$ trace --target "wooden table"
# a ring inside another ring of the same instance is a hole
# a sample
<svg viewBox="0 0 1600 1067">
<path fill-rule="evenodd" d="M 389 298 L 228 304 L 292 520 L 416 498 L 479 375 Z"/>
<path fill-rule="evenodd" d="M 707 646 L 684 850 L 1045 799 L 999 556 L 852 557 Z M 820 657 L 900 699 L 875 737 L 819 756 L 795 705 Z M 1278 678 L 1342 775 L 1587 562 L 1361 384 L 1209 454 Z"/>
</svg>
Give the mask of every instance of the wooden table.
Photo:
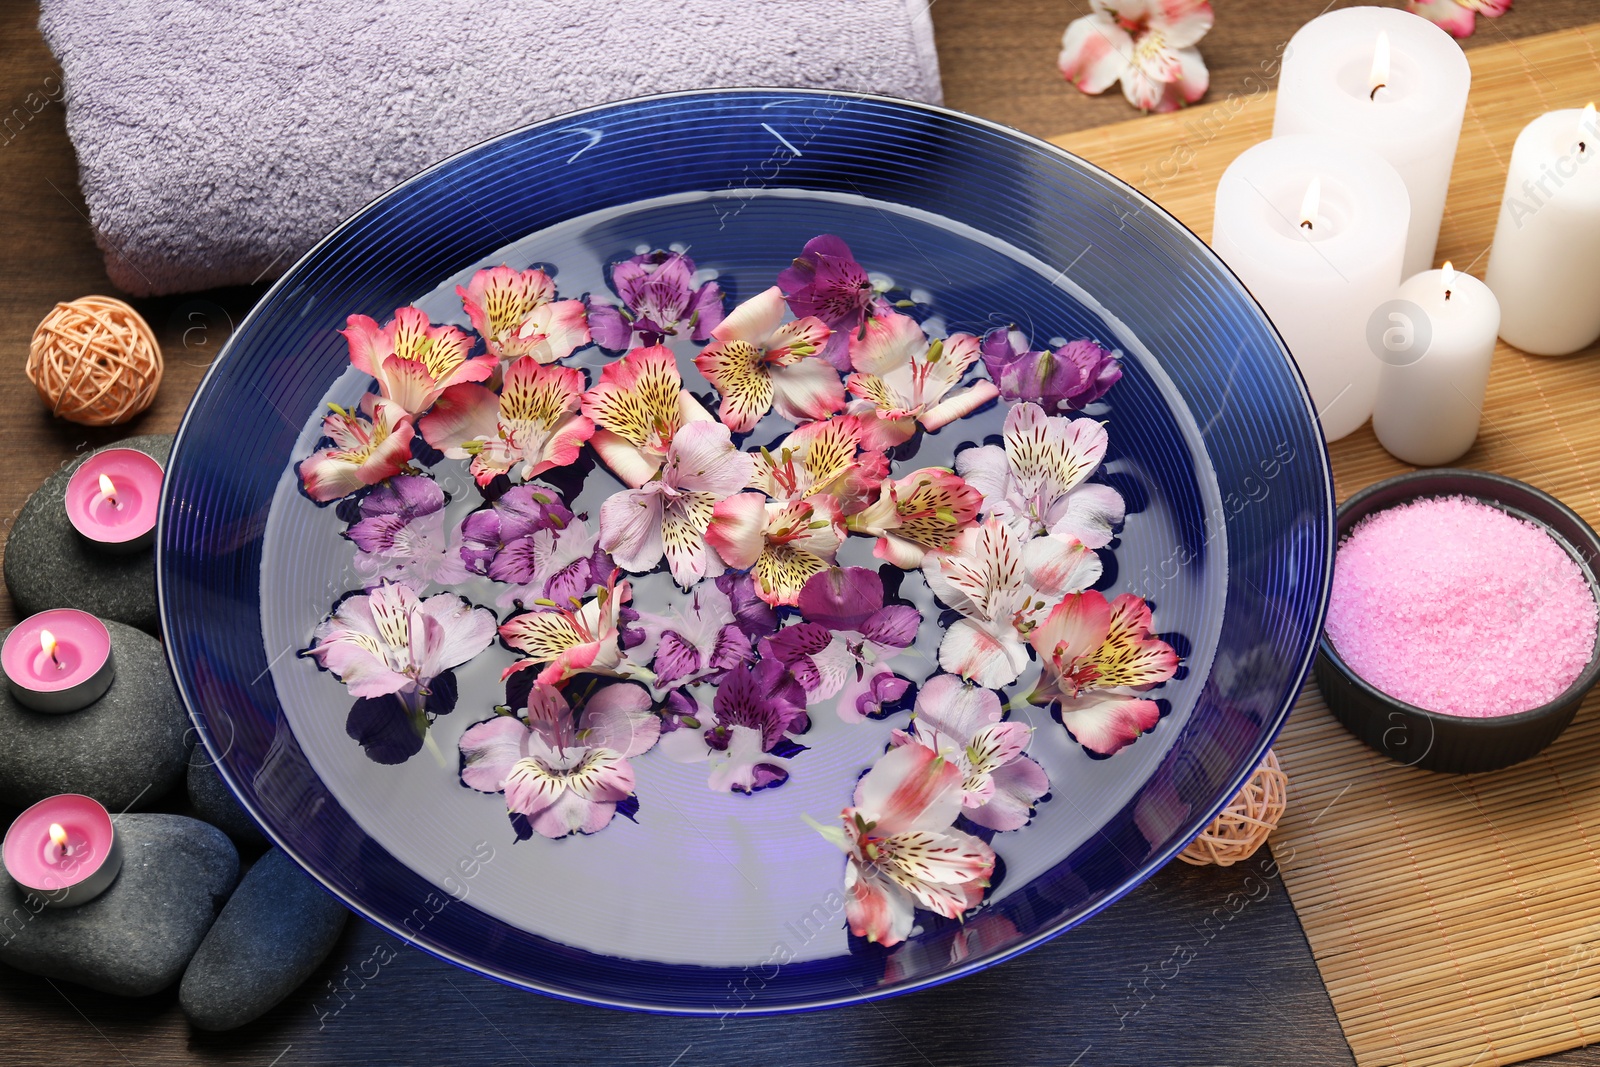
<svg viewBox="0 0 1600 1067">
<path fill-rule="evenodd" d="M 0 969 L 0 1062 L 26 1067 L 86 1064 L 593 1064 L 697 1064 L 1014 1065 L 1352 1063 L 1288 898 L 1264 854 L 1231 870 L 1171 865 L 1100 917 L 1011 962 L 933 991 L 821 1014 L 763 1019 L 677 1019 L 619 1013 L 572 1005 L 512 990 L 402 947 L 391 936 L 357 919 L 313 981 L 263 1019 L 229 1035 L 192 1032 L 170 992 L 126 1001 Z M 152 409 L 131 426 L 96 432 L 48 418 L 22 374 L 31 329 L 56 301 L 94 292 L 113 293 L 89 228 L 59 104 L 36 101 L 60 95 L 59 72 L 38 34 L 33 3 L 2 0 L 0 12 L 0 198 L 6 238 L 0 242 L 0 343 L 3 347 L 0 441 L 11 475 L 0 483 L 0 511 L 10 520 L 47 473 L 77 453 L 135 432 L 172 432 L 205 368 L 265 285 L 135 302 L 159 334 L 168 359 L 165 385 Z M 1060 81 L 1053 67 L 1064 22 L 1088 9 L 1086 0 L 933 0 L 948 104 L 1046 136 L 1122 120 L 1133 114 L 1116 91 L 1087 99 Z M 1324 0 L 1216 0 L 1217 26 L 1203 43 L 1215 96 L 1238 89 L 1298 26 L 1324 9 Z M 1518 9 L 1481 27 L 1468 46 L 1545 32 L 1593 20 L 1593 0 L 1519 0 Z M 1255 874 L 1268 889 L 1234 913 L 1225 903 Z M 1600 1064 L 1598 1050 L 1577 1050 L 1540 1063 Z M 380 945 L 396 956 L 374 976 L 368 961 Z M 0 627 L 16 621 L 10 599 L 0 592 Z"/>
</svg>

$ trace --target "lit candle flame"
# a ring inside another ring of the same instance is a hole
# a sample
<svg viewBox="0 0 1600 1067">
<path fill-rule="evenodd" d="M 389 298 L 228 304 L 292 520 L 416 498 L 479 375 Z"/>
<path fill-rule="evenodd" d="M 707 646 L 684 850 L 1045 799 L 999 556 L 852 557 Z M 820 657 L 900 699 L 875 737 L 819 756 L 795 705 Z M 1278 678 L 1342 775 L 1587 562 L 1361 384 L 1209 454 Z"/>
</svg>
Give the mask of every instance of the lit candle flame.
<svg viewBox="0 0 1600 1067">
<path fill-rule="evenodd" d="M 115 487 L 113 482 L 107 475 L 103 473 L 99 475 L 99 488 L 102 496 L 108 499 L 114 499 L 115 493 Z"/>
<path fill-rule="evenodd" d="M 51 660 L 59 666 L 59 662 L 56 655 L 57 641 L 52 632 L 47 629 L 41 629 L 39 634 L 41 647 L 44 653 L 49 656 Z"/>
<path fill-rule="evenodd" d="M 1369 77 L 1369 98 L 1374 100 L 1379 89 L 1386 87 L 1390 69 L 1390 43 L 1387 31 L 1380 31 L 1375 44 L 1372 64 Z"/>
<path fill-rule="evenodd" d="M 1444 293 L 1444 299 L 1448 301 L 1451 297 L 1452 293 L 1452 288 L 1456 274 L 1450 261 L 1446 261 L 1441 268 L 1441 277 Z"/>
<path fill-rule="evenodd" d="M 64 828 L 58 823 L 51 823 L 48 829 L 48 833 L 51 840 L 58 848 L 65 849 L 68 843 L 68 836 Z"/>
<path fill-rule="evenodd" d="M 1320 201 L 1320 177 L 1313 176 L 1304 195 L 1300 210 L 1300 226 L 1308 230 L 1313 229 L 1317 218 Z"/>
</svg>

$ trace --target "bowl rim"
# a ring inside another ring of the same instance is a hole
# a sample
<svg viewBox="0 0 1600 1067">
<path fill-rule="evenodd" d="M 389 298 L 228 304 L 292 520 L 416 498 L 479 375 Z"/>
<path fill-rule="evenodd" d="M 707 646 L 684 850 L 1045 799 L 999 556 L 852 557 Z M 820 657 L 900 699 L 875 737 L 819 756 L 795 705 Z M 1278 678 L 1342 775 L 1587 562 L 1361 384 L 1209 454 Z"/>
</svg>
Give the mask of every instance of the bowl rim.
<svg viewBox="0 0 1600 1067">
<path fill-rule="evenodd" d="M 1475 468 L 1421 468 L 1376 482 L 1352 495 L 1337 509 L 1336 538 L 1348 536 L 1345 529 L 1380 511 L 1423 500 L 1454 496 L 1469 496 L 1534 524 L 1566 550 L 1580 567 L 1600 610 L 1600 579 L 1593 561 L 1600 561 L 1600 534 L 1570 506 L 1551 494 L 1517 478 Z M 1318 640 L 1318 653 L 1366 698 L 1391 710 L 1415 716 L 1430 723 L 1484 737 L 1568 713 L 1574 703 L 1600 680 L 1600 627 L 1587 665 L 1571 684 L 1552 700 L 1525 711 L 1504 715 L 1479 717 L 1454 715 L 1423 708 L 1383 692 L 1361 677 L 1339 654 L 1324 625 Z M 1581 549 L 1543 519 L 1492 495 L 1492 491 L 1510 489 L 1530 495 L 1586 532 L 1593 557 L 1583 558 Z M 1372 500 L 1396 488 L 1443 477 L 1460 483 L 1459 488 L 1420 489 L 1407 496 L 1374 506 Z"/>
<path fill-rule="evenodd" d="M 302 860 L 296 847 L 284 840 L 233 778 L 177 666 L 174 643 L 163 641 L 169 670 L 194 727 L 220 777 L 274 845 L 284 851 L 322 887 L 363 918 L 405 943 L 461 968 L 514 987 L 581 1004 L 675 1016 L 770 1016 L 869 1002 L 921 991 L 988 969 L 1050 941 L 1121 900 L 1165 866 L 1198 837 L 1248 783 L 1281 732 L 1316 661 L 1330 597 L 1337 538 L 1337 495 L 1322 421 L 1306 380 L 1276 324 L 1232 268 L 1191 228 L 1146 193 L 1102 167 L 1046 139 L 1003 123 L 938 104 L 861 91 L 771 86 L 741 86 L 654 93 L 588 106 L 544 118 L 475 142 L 403 178 L 355 210 L 291 263 L 244 315 L 194 389 L 197 399 L 234 354 L 236 341 L 302 268 L 362 219 L 372 207 L 400 193 L 406 186 L 490 145 L 599 112 L 683 99 L 769 94 L 785 97 L 834 98 L 922 111 L 948 122 L 970 124 L 1012 139 L 1127 193 L 1185 238 L 1232 283 L 1236 296 L 1252 308 L 1274 341 L 1310 423 L 1315 469 L 1306 476 L 1321 483 L 1327 549 L 1320 563 L 1313 635 L 1290 674 L 1295 681 L 1281 694 L 1275 722 L 1262 733 L 1247 762 L 1209 807 L 1198 809 L 1185 828 L 1095 903 L 999 951 L 980 954 L 933 974 L 889 987 L 728 1010 L 712 1006 L 663 1005 L 632 997 L 582 994 L 487 967 L 407 932 L 328 882 L 315 866 Z M 158 606 L 164 629 L 169 610 L 164 561 L 168 516 L 174 479 L 163 478 L 156 533 L 156 580 Z M 196 411 L 192 397 L 174 435 L 173 455 L 178 457 Z"/>
</svg>

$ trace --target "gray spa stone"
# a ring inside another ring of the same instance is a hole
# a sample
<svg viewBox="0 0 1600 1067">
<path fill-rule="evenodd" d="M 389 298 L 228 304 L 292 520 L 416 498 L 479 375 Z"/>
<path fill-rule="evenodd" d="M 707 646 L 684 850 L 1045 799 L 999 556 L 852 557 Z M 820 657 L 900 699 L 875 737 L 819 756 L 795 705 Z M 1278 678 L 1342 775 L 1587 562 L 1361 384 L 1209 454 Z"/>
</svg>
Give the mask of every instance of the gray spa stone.
<svg viewBox="0 0 1600 1067">
<path fill-rule="evenodd" d="M 322 888 L 281 850 L 274 847 L 249 870 L 190 962 L 179 990 L 180 1005 L 197 1028 L 214 1031 L 231 1030 L 260 1017 L 298 988 L 331 952 L 343 931 L 348 913 L 341 903 Z"/>
<path fill-rule="evenodd" d="M 63 504 L 66 487 L 72 473 L 93 453 L 87 453 L 48 477 L 19 512 L 4 546 L 4 579 L 19 613 L 24 616 L 51 608 L 72 607 L 132 625 L 153 634 L 159 632 L 159 616 L 156 597 L 153 548 L 125 556 L 102 553 L 86 543 L 68 521 Z M 165 467 L 169 460 L 173 435 L 135 435 L 106 447 L 133 448 L 148 453 Z"/>
<path fill-rule="evenodd" d="M 6 684 L 0 683 L 0 805 L 23 807 L 56 793 L 73 792 L 92 796 L 115 814 L 131 807 L 149 807 L 181 781 L 192 737 L 187 716 L 173 684 L 160 643 L 147 634 L 119 622 L 107 621 L 116 668 L 115 680 L 102 698 L 79 711 L 60 714 L 39 713 L 18 704 Z"/>
<path fill-rule="evenodd" d="M 191 805 L 198 817 L 224 831 L 239 845 L 249 848 L 264 847 L 269 841 L 220 776 L 205 745 L 196 743 L 191 751 L 187 779 L 187 790 Z"/>
<path fill-rule="evenodd" d="M 137 812 L 117 817 L 116 828 L 124 859 L 120 874 L 101 896 L 76 908 L 36 908 L 7 874 L 0 870 L 0 962 L 25 972 L 72 982 L 115 995 L 144 996 L 160 991 L 179 979 L 238 879 L 239 860 L 234 846 L 220 830 L 186 816 Z"/>
</svg>

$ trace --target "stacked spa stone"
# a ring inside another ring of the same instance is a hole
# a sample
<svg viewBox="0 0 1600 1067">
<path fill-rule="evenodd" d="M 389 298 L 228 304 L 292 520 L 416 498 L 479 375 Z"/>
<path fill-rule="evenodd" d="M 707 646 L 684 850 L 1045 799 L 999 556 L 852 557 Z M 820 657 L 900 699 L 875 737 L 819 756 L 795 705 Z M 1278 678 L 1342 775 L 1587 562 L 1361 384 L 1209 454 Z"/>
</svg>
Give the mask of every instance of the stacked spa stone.
<svg viewBox="0 0 1600 1067">
<path fill-rule="evenodd" d="M 84 544 L 67 521 L 62 503 L 68 478 L 81 460 L 51 476 L 21 510 L 5 545 L 4 576 L 19 616 L 57 607 L 76 607 L 101 617 L 110 633 L 117 675 L 105 695 L 80 711 L 51 715 L 29 710 L 0 684 L 0 811 L 15 812 L 53 794 L 82 792 L 111 810 L 124 859 L 120 873 L 103 895 L 76 907 L 39 908 L 0 867 L 0 964 L 123 996 L 146 996 L 180 981 L 179 1002 L 197 1027 L 227 1030 L 259 1017 L 294 991 L 334 948 L 347 918 L 346 910 L 280 850 L 274 849 L 222 779 L 205 747 L 194 743 L 194 733 L 172 681 L 160 642 L 152 549 L 125 556 L 105 555 Z M 129 438 L 117 445 L 143 450 L 165 464 L 173 438 L 164 435 Z M 148 810 L 171 806 L 180 784 L 186 784 L 188 816 Z M 241 876 L 241 852 L 257 858 Z"/>
</svg>

